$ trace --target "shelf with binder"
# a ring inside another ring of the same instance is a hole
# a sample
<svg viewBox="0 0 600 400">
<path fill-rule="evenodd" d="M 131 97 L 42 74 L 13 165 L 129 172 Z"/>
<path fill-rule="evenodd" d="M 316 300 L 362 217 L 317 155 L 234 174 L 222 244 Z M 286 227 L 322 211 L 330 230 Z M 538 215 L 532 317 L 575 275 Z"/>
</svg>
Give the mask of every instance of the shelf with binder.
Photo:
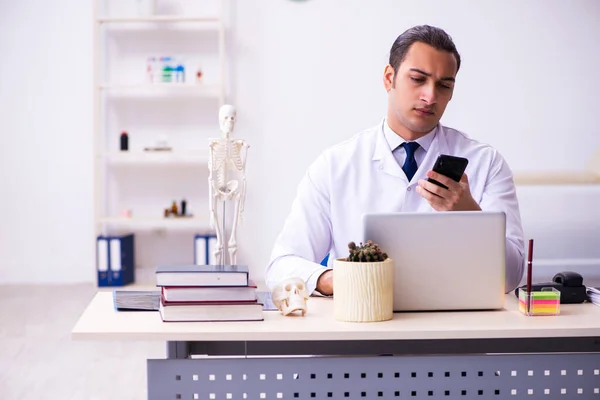
<svg viewBox="0 0 600 400">
<path fill-rule="evenodd" d="M 138 270 L 144 277 L 145 270 L 154 267 L 157 259 L 163 262 L 193 262 L 191 250 L 198 248 L 189 236 L 211 232 L 207 181 L 209 152 L 207 139 L 219 134 L 218 109 L 223 105 L 229 88 L 225 31 L 229 22 L 225 20 L 227 4 L 224 0 L 176 2 L 94 0 L 94 82 L 92 88 L 94 99 L 93 131 L 94 139 L 94 223 L 95 237 L 129 233 L 136 235 Z M 184 199 L 187 206 L 171 213 L 170 203 Z M 142 4 L 151 5 L 151 9 L 139 9 Z"/>
<path fill-rule="evenodd" d="M 101 217 L 98 221 L 102 224 L 106 224 L 112 228 L 131 229 L 169 229 L 210 230 L 210 223 L 208 218 L 192 216 L 186 217 L 171 217 L 149 216 L 135 216 L 129 217 L 117 216 Z"/>
</svg>

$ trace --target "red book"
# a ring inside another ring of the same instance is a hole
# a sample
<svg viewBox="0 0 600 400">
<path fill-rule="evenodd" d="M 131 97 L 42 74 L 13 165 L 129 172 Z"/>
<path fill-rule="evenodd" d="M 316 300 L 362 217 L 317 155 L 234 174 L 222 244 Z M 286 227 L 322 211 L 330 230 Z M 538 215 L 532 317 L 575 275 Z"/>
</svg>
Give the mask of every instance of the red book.
<svg viewBox="0 0 600 400">
<path fill-rule="evenodd" d="M 208 303 L 204 302 L 172 303 L 166 302 L 162 298 L 159 306 L 159 310 L 161 317 L 164 322 L 208 322 L 231 321 L 261 321 L 264 319 L 263 314 L 263 304 L 258 302 L 256 299 L 252 302 L 228 302 Z"/>
<path fill-rule="evenodd" d="M 256 291 L 257 287 L 255 283 L 250 280 L 247 286 L 162 286 L 162 296 L 166 302 L 172 303 L 179 302 L 247 302 L 256 301 Z"/>
</svg>

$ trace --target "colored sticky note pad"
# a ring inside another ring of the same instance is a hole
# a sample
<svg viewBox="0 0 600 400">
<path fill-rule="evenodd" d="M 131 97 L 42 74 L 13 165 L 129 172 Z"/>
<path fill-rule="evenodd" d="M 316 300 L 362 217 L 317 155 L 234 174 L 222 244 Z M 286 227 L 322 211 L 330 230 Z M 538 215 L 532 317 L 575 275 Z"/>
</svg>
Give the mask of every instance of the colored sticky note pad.
<svg viewBox="0 0 600 400">
<path fill-rule="evenodd" d="M 549 288 L 529 293 L 524 290 L 519 290 L 519 311 L 526 315 L 531 316 L 556 315 L 560 315 L 560 292 L 553 288 Z M 529 311 L 527 307 L 529 299 Z"/>
</svg>

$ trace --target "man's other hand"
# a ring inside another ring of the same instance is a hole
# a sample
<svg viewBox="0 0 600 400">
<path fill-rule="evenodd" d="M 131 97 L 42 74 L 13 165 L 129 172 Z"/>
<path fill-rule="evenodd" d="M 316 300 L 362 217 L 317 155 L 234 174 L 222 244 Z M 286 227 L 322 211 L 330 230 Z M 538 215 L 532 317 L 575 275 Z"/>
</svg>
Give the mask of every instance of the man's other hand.
<svg viewBox="0 0 600 400">
<path fill-rule="evenodd" d="M 317 291 L 324 295 L 333 295 L 333 270 L 328 270 L 321 274 L 317 281 L 317 285 L 316 287 Z"/>
<path fill-rule="evenodd" d="M 467 174 L 463 174 L 461 180 L 457 182 L 445 176 L 430 170 L 427 172 L 427 176 L 448 187 L 448 189 L 446 189 L 426 180 L 419 180 L 416 190 L 436 211 L 480 211 L 482 210 L 472 197 L 470 191 Z"/>
</svg>

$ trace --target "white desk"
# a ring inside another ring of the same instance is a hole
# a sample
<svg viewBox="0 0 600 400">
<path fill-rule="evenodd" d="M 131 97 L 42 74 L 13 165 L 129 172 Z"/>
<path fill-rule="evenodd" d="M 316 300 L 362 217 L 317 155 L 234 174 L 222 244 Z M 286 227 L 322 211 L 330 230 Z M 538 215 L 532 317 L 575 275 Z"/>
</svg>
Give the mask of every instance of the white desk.
<svg viewBox="0 0 600 400">
<path fill-rule="evenodd" d="M 372 323 L 346 323 L 333 320 L 333 300 L 328 298 L 310 298 L 307 316 L 285 317 L 275 311 L 264 311 L 265 320 L 260 322 L 188 323 L 162 323 L 158 312 L 115 312 L 111 292 L 101 292 L 96 295 L 73 329 L 72 337 L 77 340 L 160 340 L 168 343 L 168 360 L 148 360 L 149 399 L 204 399 L 251 398 L 456 398 L 528 398 L 542 393 L 544 399 L 600 398 L 600 307 L 591 304 L 561 305 L 561 315 L 554 317 L 526 317 L 518 312 L 515 294 L 506 295 L 505 310 L 494 311 L 416 313 L 397 313 L 391 321 Z"/>
</svg>

